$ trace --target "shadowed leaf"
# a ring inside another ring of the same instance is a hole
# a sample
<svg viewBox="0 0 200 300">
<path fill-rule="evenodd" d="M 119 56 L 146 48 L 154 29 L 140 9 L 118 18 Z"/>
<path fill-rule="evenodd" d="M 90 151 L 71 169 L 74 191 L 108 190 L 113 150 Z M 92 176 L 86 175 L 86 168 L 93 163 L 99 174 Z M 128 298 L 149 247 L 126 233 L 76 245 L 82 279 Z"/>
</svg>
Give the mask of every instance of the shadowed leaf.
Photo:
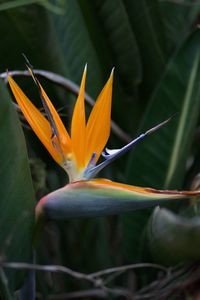
<svg viewBox="0 0 200 300">
<path fill-rule="evenodd" d="M 8 261 L 29 261 L 31 255 L 32 241 L 32 234 L 34 219 L 34 204 L 33 190 L 28 163 L 25 142 L 15 110 L 11 103 L 10 98 L 4 87 L 1 84 L 0 93 L 0 134 L 1 138 L 0 157 L 0 211 L 0 226 L 1 230 L 0 237 L 0 256 Z M 9 271 L 8 274 L 9 282 L 14 289 L 22 283 L 22 274 Z"/>
<path fill-rule="evenodd" d="M 151 186 L 157 188 L 180 188 L 185 175 L 186 163 L 191 144 L 193 140 L 193 133 L 197 123 L 199 113 L 200 101 L 200 54 L 200 31 L 198 29 L 190 35 L 169 63 L 166 69 L 165 73 L 153 95 L 145 114 L 140 132 L 148 128 L 157 120 L 173 114 L 178 113 L 172 121 L 164 128 L 138 146 L 134 152 L 130 153 L 130 157 L 127 169 L 127 179 L 129 183 L 133 183 L 138 185 Z M 124 229 L 126 232 L 125 244 L 131 257 L 134 250 L 131 248 L 139 244 L 144 226 L 148 219 L 150 211 L 143 211 L 139 216 L 135 218 L 129 214 L 124 221 Z M 138 219 L 141 224 L 140 229 L 134 234 L 136 228 L 138 228 Z"/>
<path fill-rule="evenodd" d="M 148 243 L 154 261 L 159 262 L 166 264 L 176 264 L 180 262 L 191 261 L 200 259 L 200 254 L 199 250 L 200 244 L 200 220 L 199 216 L 197 216 L 190 218 L 179 216 L 173 213 L 166 209 L 156 208 L 151 218 L 148 223 L 146 234 L 147 235 Z"/>
</svg>

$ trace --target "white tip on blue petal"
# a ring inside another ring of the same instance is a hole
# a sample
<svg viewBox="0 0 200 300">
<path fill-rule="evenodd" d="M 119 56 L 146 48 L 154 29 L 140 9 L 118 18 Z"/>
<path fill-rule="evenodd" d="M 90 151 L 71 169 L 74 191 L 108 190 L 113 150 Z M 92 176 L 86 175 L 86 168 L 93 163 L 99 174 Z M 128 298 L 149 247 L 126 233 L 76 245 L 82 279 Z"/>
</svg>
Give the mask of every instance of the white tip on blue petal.
<svg viewBox="0 0 200 300">
<path fill-rule="evenodd" d="M 152 133 L 156 131 L 168 123 L 171 119 L 171 117 L 166 120 L 153 127 L 140 135 L 129 143 L 123 147 L 119 149 L 108 149 L 106 148 L 102 155 L 103 156 L 105 160 L 101 163 L 98 165 L 91 168 L 87 168 L 86 175 L 87 179 L 94 177 L 98 173 L 104 168 L 116 159 L 118 158 L 127 152 L 131 149 L 139 142 L 145 138 L 147 136 Z"/>
</svg>

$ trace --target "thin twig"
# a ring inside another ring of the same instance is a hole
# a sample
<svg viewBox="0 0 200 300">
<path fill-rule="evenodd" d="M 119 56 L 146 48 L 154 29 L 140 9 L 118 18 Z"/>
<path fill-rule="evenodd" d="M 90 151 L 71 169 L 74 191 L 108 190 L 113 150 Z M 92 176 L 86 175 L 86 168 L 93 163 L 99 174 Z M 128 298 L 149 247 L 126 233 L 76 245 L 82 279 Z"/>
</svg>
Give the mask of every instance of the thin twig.
<svg viewBox="0 0 200 300">
<path fill-rule="evenodd" d="M 1 267 L 5 268 L 24 269 L 41 271 L 50 272 L 59 272 L 64 273 L 76 279 L 88 281 L 93 284 L 95 288 L 99 288 L 103 291 L 108 294 L 112 294 L 114 296 L 123 296 L 127 299 L 134 299 L 131 295 L 130 291 L 120 288 L 108 288 L 105 284 L 107 283 L 99 276 L 104 276 L 113 273 L 117 273 L 116 276 L 117 276 L 123 272 L 133 269 L 138 268 L 153 268 L 161 270 L 167 273 L 167 269 L 161 266 L 156 264 L 146 263 L 141 263 L 128 265 L 112 268 L 105 269 L 94 273 L 87 274 L 78 272 L 66 267 L 58 265 L 44 265 L 34 264 L 15 262 L 2 262 Z M 65 299 L 70 299 L 69 297 Z"/>
<path fill-rule="evenodd" d="M 82 290 L 73 292 L 58 294 L 52 294 L 46 297 L 48 298 L 45 299 L 50 300 L 65 300 L 72 299 L 91 298 L 95 297 L 95 299 L 99 298 L 100 299 L 108 299 L 108 296 L 109 292 L 113 296 L 121 299 L 122 296 L 129 300 L 133 300 L 135 299 L 131 293 L 125 289 L 114 288 L 114 289 L 107 288 L 105 289 L 96 289 Z M 43 299 L 42 295 L 38 293 L 37 294 L 37 299 Z"/>
<path fill-rule="evenodd" d="M 150 284 L 141 289 L 140 291 L 135 294 L 135 300 L 142 300 L 147 299 L 152 300 L 165 299 L 171 299 L 170 296 L 175 295 L 177 295 L 178 289 L 180 289 L 180 287 L 183 287 L 185 283 L 192 282 L 200 278 L 200 272 L 199 265 L 193 264 L 194 265 L 189 265 L 185 267 L 181 266 L 173 268 L 170 272 L 170 276 L 167 276 L 162 279 L 161 279 L 154 281 Z"/>
<path fill-rule="evenodd" d="M 141 263 L 110 268 L 93 273 L 87 274 L 74 271 L 66 267 L 58 265 L 44 265 L 34 264 L 15 262 L 8 262 L 2 261 L 0 264 L 0 268 L 26 269 L 31 270 L 35 270 L 49 272 L 59 272 L 64 273 L 76 279 L 85 280 L 93 284 L 94 288 L 87 291 L 81 291 L 59 295 L 54 298 L 53 295 L 50 296 L 46 299 L 77 299 L 81 299 L 80 298 L 97 296 L 98 292 L 100 298 L 106 298 L 110 294 L 115 297 L 124 297 L 128 300 L 161 299 L 165 299 L 174 292 L 181 289 L 181 287 L 185 284 L 186 286 L 199 279 L 200 277 L 200 269 L 199 264 L 188 265 L 183 268 L 181 265 L 178 267 L 168 269 L 162 266 L 157 264 L 145 263 Z M 156 280 L 144 288 L 133 294 L 130 290 L 124 289 L 120 287 L 116 287 L 112 288 L 106 286 L 106 282 L 100 276 L 104 276 L 109 274 L 121 272 L 120 273 L 136 268 L 153 268 L 161 270 L 167 274 L 162 279 Z"/>
<path fill-rule="evenodd" d="M 46 265 L 34 264 L 19 262 L 1 262 L 1 267 L 7 268 L 20 269 L 24 269 L 41 271 L 50 272 L 58 272 L 65 273 L 77 279 L 85 279 L 94 282 L 95 279 L 108 274 L 116 272 L 120 272 L 120 274 L 123 272 L 133 269 L 144 268 L 152 268 L 161 270 L 165 272 L 166 273 L 168 273 L 168 269 L 160 265 L 151 263 L 142 263 L 126 265 L 118 267 L 109 268 L 92 273 L 88 274 L 78 272 L 71 269 L 67 267 L 59 265 Z"/>
<path fill-rule="evenodd" d="M 2 262 L 1 265 L 1 267 L 6 268 L 19 269 L 32 270 L 48 272 L 52 272 L 56 273 L 57 272 L 64 273 L 74 278 L 81 280 L 85 280 L 89 281 L 93 283 L 96 283 L 96 281 L 88 275 L 83 273 L 78 272 L 66 267 L 59 265 L 44 265 L 34 264 L 19 262 Z"/>
<path fill-rule="evenodd" d="M 132 293 L 133 292 L 128 291 L 127 289 L 121 288 L 110 288 L 103 286 L 102 289 L 103 290 L 107 292 L 107 295 L 112 294 L 112 296 L 120 297 L 124 297 L 128 300 L 133 300 L 135 299 Z"/>
<path fill-rule="evenodd" d="M 101 277 L 99 276 L 107 275 L 111 273 L 120 272 L 120 275 L 122 272 L 126 272 L 128 270 L 142 268 L 152 268 L 161 270 L 165 272 L 166 273 L 168 272 L 167 268 L 164 267 L 160 265 L 151 263 L 137 263 L 139 264 L 135 264 L 125 265 L 123 266 L 110 268 L 98 271 L 98 272 L 91 273 L 90 276 L 92 278 Z"/>
<path fill-rule="evenodd" d="M 101 289 L 91 289 L 87 290 L 83 290 L 74 292 L 59 294 L 56 295 L 56 294 L 48 296 L 47 299 L 50 300 L 59 300 L 72 299 L 76 299 L 87 298 L 87 299 L 92 297 L 104 299 L 107 298 L 107 292 L 106 292 Z"/>
<path fill-rule="evenodd" d="M 76 95 L 78 95 L 79 91 L 79 86 L 72 81 L 62 76 L 52 72 L 38 69 L 34 69 L 34 74 L 35 74 L 48 80 L 60 86 L 65 88 L 72 93 Z M 113 132 L 116 136 L 122 140 L 127 143 L 131 141 L 131 139 L 129 135 L 125 132 L 113 121 L 111 121 L 111 128 Z M 14 77 L 17 76 L 31 76 L 28 70 L 21 71 L 19 70 L 15 70 L 13 71 L 9 71 L 9 74 Z M 92 106 L 93 106 L 95 102 L 93 98 L 87 93 L 85 93 L 85 98 L 86 102 Z M 0 73 L 0 78 L 4 79 L 7 84 L 7 72 L 3 72 L 5 73 Z"/>
</svg>

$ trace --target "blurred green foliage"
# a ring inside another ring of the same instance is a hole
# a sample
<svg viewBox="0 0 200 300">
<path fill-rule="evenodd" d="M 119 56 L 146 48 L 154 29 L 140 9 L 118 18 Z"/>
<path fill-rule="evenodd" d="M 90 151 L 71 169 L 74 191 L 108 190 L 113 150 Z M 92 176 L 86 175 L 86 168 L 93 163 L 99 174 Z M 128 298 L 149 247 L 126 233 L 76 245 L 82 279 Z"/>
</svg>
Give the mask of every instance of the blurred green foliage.
<svg viewBox="0 0 200 300">
<path fill-rule="evenodd" d="M 112 118 L 131 138 L 174 114 L 174 119 L 167 126 L 148 138 L 127 155 L 102 172 L 101 176 L 114 180 L 142 186 L 150 186 L 156 188 L 188 189 L 194 177 L 199 171 L 200 162 L 199 131 L 200 79 L 200 32 L 198 28 L 200 5 L 197 1 L 149 0 L 112 0 L 22 1 L 0 0 L 0 7 L 0 72 L 25 69 L 24 60 L 21 54 L 25 53 L 35 68 L 51 71 L 62 75 L 79 84 L 85 63 L 88 62 L 87 92 L 95 99 L 107 79 L 112 67 L 115 66 Z M 46 224 L 37 253 L 37 262 L 44 264 L 61 264 L 80 271 L 91 272 L 108 267 L 141 261 L 154 261 L 170 264 L 186 260 L 196 259 L 196 252 L 188 251 L 178 258 L 177 253 L 188 244 L 188 226 L 186 238 L 170 249 L 167 238 L 160 241 L 159 236 L 164 236 L 163 227 L 169 236 L 172 229 L 174 244 L 176 241 L 176 233 L 172 228 L 171 217 L 175 226 L 188 223 L 189 228 L 199 223 L 197 209 L 191 219 L 184 215 L 185 221 L 179 216 L 185 207 L 171 206 L 167 208 L 174 211 L 172 217 L 169 212 L 157 209 L 152 216 L 152 209 L 126 214 L 121 217 L 113 216 Z M 31 233 L 33 229 L 34 205 L 32 186 L 24 141 L 16 114 L 9 101 L 10 97 L 1 83 L 0 117 L 1 155 L 0 180 L 1 212 L 0 220 L 2 230 L 0 235 L 1 247 L 1 256 L 13 261 L 29 261 L 31 254 Z M 37 201 L 45 193 L 52 191 L 67 183 L 66 175 L 53 161 L 47 152 L 27 126 L 24 119 L 20 117 L 23 127 L 32 170 L 36 197 Z M 55 106 L 62 109 L 64 124 L 69 124 L 74 104 L 74 96 L 63 88 L 49 82 L 43 78 L 41 81 Z M 68 280 L 64 276 L 44 275 L 38 272 L 38 290 L 45 295 L 84 288 L 84 284 Z M 20 76 L 17 80 L 32 100 L 39 106 L 41 105 L 32 80 Z M 113 148 L 124 146 L 124 142 L 111 133 L 108 147 Z M 17 288 L 22 282 L 22 277 L 16 277 L 10 271 L 8 277 L 13 288 Z M 199 226 L 194 236 L 194 245 L 198 245 L 200 231 Z M 9 236 L 15 234 L 11 237 L 9 246 L 5 246 Z M 159 258 L 154 254 L 159 250 Z"/>
</svg>

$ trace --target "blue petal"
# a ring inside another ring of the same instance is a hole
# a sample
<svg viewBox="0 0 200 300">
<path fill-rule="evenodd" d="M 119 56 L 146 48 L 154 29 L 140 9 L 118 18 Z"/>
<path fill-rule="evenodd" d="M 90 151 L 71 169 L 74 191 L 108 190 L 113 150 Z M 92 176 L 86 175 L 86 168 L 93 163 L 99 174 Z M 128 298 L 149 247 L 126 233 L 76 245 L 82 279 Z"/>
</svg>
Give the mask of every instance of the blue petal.
<svg viewBox="0 0 200 300">
<path fill-rule="evenodd" d="M 135 139 L 123 147 L 119 149 L 108 149 L 106 148 L 102 155 L 105 159 L 103 162 L 98 165 L 86 170 L 86 174 L 85 174 L 87 179 L 94 177 L 98 173 L 104 168 L 111 163 L 116 159 L 120 157 L 131 149 L 132 149 L 134 145 L 135 145 L 142 140 L 147 136 L 156 131 L 163 126 L 168 123 L 171 119 L 171 117 L 166 120 L 153 127 L 144 133 L 143 133 Z"/>
</svg>

